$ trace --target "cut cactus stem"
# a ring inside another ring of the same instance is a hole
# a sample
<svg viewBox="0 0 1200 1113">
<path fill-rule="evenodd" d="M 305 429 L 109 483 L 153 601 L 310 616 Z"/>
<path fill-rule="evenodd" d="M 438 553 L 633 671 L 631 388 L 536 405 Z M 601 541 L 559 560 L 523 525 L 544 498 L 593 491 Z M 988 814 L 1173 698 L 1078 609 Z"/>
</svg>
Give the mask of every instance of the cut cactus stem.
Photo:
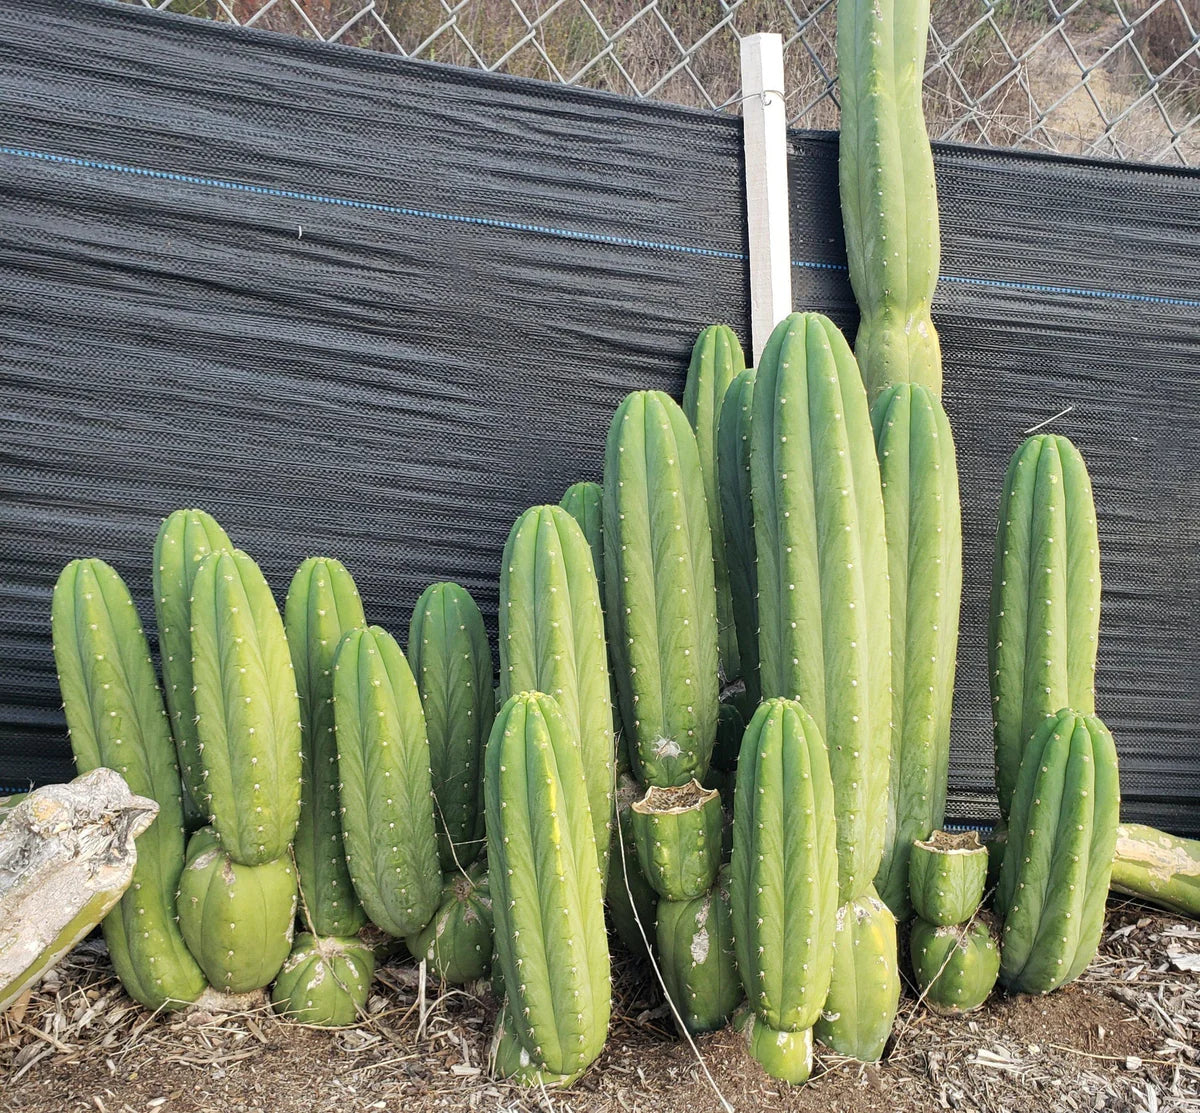
<svg viewBox="0 0 1200 1113">
<path fill-rule="evenodd" d="M 961 924 L 947 925 L 933 924 L 919 917 L 913 922 L 910 932 L 910 954 L 916 985 L 924 1003 L 934 1011 L 946 1015 L 959 1015 L 976 1010 L 986 1002 L 995 984 L 1000 964 L 1000 948 L 992 917 L 987 913 L 979 913 L 977 917 Z"/>
<path fill-rule="evenodd" d="M 320 1027 L 344 1027 L 357 1024 L 363 1016 L 375 967 L 375 957 L 370 948 L 356 937 L 317 937 L 304 933 L 297 936 L 291 952 L 279 973 L 271 993 L 272 1008 L 279 1014 L 298 1023 Z"/>
<path fill-rule="evenodd" d="M 970 920 L 982 901 L 988 870 L 988 852 L 975 831 L 954 833 L 938 830 L 927 840 L 916 840 L 913 844 L 908 871 L 911 900 L 917 916 L 935 925 L 956 925 Z"/>
<path fill-rule="evenodd" d="M 1200 841 L 1178 837 L 1148 826 L 1122 823 L 1118 828 L 1111 883 L 1112 891 L 1138 899 L 1195 919 L 1200 919 Z"/>
<path fill-rule="evenodd" d="M 639 862 L 646 879 L 662 899 L 673 901 L 686 901 L 703 895 L 713 887 L 720 866 L 724 814 L 718 790 L 706 789 L 694 779 L 686 785 L 674 788 L 649 788 L 643 798 L 631 804 L 631 817 Z"/>
</svg>

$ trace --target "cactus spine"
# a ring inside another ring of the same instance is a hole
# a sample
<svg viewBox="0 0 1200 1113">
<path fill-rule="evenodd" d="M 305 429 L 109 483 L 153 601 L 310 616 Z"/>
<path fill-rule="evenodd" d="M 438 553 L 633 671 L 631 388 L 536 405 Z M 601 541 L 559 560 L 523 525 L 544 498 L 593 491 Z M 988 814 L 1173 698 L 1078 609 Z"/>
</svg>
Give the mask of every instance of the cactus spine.
<svg viewBox="0 0 1200 1113">
<path fill-rule="evenodd" d="M 707 507 L 712 542 L 718 635 L 718 657 L 723 686 L 742 678 L 739 641 L 735 624 L 718 476 L 718 423 L 724 396 L 733 378 L 746 369 L 744 355 L 735 333 L 727 325 L 713 325 L 702 330 L 694 346 L 685 385 L 682 408 L 695 433 Z"/>
<path fill-rule="evenodd" d="M 749 1028 L 750 1051 L 772 1075 L 797 1082 L 807 1077 L 812 1038 L 796 1039 L 785 1047 L 789 1037 L 771 1038 L 770 1033 L 803 1033 L 816 1023 L 830 985 L 838 885 L 832 866 L 835 856 L 834 792 L 825 746 L 816 723 L 800 705 L 790 700 L 770 699 L 760 706 L 745 732 L 735 792 L 733 847 L 730 875 L 731 911 L 738 968 L 756 1019 Z"/>
<path fill-rule="evenodd" d="M 338 644 L 346 631 L 365 623 L 362 604 L 352 577 L 339 560 L 317 557 L 304 560 L 293 577 L 285 605 L 285 626 L 301 706 L 303 779 L 300 818 L 293 843 L 302 900 L 302 915 L 311 931 L 320 936 L 351 936 L 366 924 L 367 918 L 355 894 L 346 863 L 341 830 L 336 739 L 333 702 L 333 666 Z"/>
<path fill-rule="evenodd" d="M 608 435 L 604 474 L 605 556 L 610 648 L 621 701 L 621 716 L 635 773 L 645 782 L 663 787 L 683 784 L 706 773 L 718 718 L 717 635 L 711 537 L 701 469 L 694 435 L 681 409 L 662 392 L 644 391 L 629 394 L 615 412 Z"/>
<path fill-rule="evenodd" d="M 908 916 L 908 862 L 913 840 L 927 838 L 944 820 L 950 745 L 950 728 L 962 578 L 961 520 L 954 443 L 948 420 L 936 396 L 924 386 L 904 383 L 887 389 L 871 410 L 883 492 L 889 567 L 893 707 L 889 797 L 883 855 L 875 884 L 880 896 L 900 919 Z"/>
<path fill-rule="evenodd" d="M 486 749 L 485 789 L 490 876 L 495 922 L 496 953 L 507 995 L 493 1050 L 495 1069 L 523 1081 L 568 1084 L 596 1058 L 604 1044 L 610 1012 L 610 975 L 598 863 L 583 771 L 573 732 L 552 698 L 538 692 L 512 695 L 498 715 Z"/>
<path fill-rule="evenodd" d="M 898 4 L 895 0 L 839 0 L 837 15 L 837 50 L 842 110 L 839 152 L 839 184 L 850 277 L 861 317 L 854 350 L 872 399 L 892 383 L 919 382 L 940 396 L 942 379 L 940 346 L 929 314 L 940 262 L 938 216 L 932 157 L 921 104 L 924 63 L 929 27 L 929 0 Z"/>
<path fill-rule="evenodd" d="M 372 922 L 391 935 L 406 937 L 423 929 L 438 907 L 441 889 L 428 744 L 420 694 L 407 662 L 393 636 L 374 625 L 348 631 L 338 648 L 334 669 L 334 702 L 344 846 L 347 862 L 356 893 Z"/>
<path fill-rule="evenodd" d="M 753 401 L 751 458 L 759 584 L 760 672 L 764 697 L 790 697 L 802 703 L 826 741 L 836 797 L 838 874 L 841 903 L 864 894 L 877 870 L 882 852 L 887 791 L 891 701 L 889 601 L 883 503 L 866 396 L 848 345 L 829 319 L 815 314 L 792 314 L 775 328 L 757 370 Z"/>
<path fill-rule="evenodd" d="M 997 792 L 1002 815 L 1007 817 L 1024 749 L 1044 718 L 1067 706 L 1087 715 L 1094 713 L 1094 684 L 1100 611 L 1100 575 L 1097 526 L 1090 481 L 1080 452 L 1063 436 L 1040 434 L 1025 440 L 1010 462 L 1002 495 L 994 563 L 989 632 L 989 673 L 993 705 Z"/>
<path fill-rule="evenodd" d="M 157 536 L 153 560 L 153 590 L 165 695 L 183 783 L 185 822 L 190 829 L 206 823 L 209 812 L 200 754 L 192 673 L 191 612 L 192 585 L 201 560 L 212 552 L 231 551 L 234 546 L 221 526 L 206 511 L 177 510 L 164 520 Z"/>
<path fill-rule="evenodd" d="M 196 999 L 208 985 L 202 971 L 188 951 L 176 922 L 176 894 L 184 856 L 182 787 L 169 725 L 143 630 L 128 589 L 114 569 L 98 559 L 72 561 L 62 572 L 54 590 L 52 609 L 53 647 L 72 748 L 80 774 L 105 766 L 121 774 L 132 793 L 158 802 L 158 816 L 140 836 L 129 889 L 103 923 L 103 933 L 117 974 L 129 994 L 149 1009 L 172 1008 Z"/>
<path fill-rule="evenodd" d="M 443 873 L 455 872 L 469 865 L 484 848 L 482 778 L 483 749 L 495 714 L 490 647 L 480 610 L 467 590 L 456 583 L 435 583 L 425 589 L 414 608 L 409 631 L 409 660 L 420 694 L 426 725 L 437 824 L 439 859 Z"/>
<path fill-rule="evenodd" d="M 1095 954 L 1100 940 L 1114 854 L 1119 807 L 1117 756 L 1113 738 L 1099 718 L 1064 709 L 1041 723 L 1025 750 L 1012 798 L 1007 842 L 994 904 L 1003 921 L 1000 981 L 1012 992 L 1045 993 L 1077 978 Z"/>
<path fill-rule="evenodd" d="M 500 583 L 499 634 L 501 697 L 505 699 L 519 691 L 541 691 L 551 695 L 578 738 L 601 876 L 606 876 L 612 812 L 614 741 L 604 620 L 590 547 L 577 522 L 560 505 L 532 507 L 518 518 L 511 529 L 503 556 Z"/>
<path fill-rule="evenodd" d="M 341 1027 L 356 1024 L 366 1004 L 375 965 L 375 957 L 370 947 L 355 937 L 318 937 L 305 933 L 297 936 L 291 952 L 279 973 L 271 994 L 272 1004 L 276 1012 L 298 1022 L 323 1027 Z"/>
</svg>

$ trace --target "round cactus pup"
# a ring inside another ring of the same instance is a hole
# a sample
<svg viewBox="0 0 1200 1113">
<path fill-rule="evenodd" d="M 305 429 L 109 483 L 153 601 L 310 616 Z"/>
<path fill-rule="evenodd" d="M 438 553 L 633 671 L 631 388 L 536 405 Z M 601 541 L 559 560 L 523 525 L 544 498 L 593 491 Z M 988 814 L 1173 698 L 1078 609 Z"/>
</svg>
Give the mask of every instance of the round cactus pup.
<svg viewBox="0 0 1200 1113">
<path fill-rule="evenodd" d="M 447 877 L 442 889 L 442 903 L 427 926 L 422 931 L 408 939 L 408 948 L 415 959 L 426 961 L 430 971 L 442 981 L 452 985 L 461 985 L 489 975 L 492 967 L 493 943 L 493 917 L 486 868 L 477 862 L 465 872 L 458 872 Z"/>
<path fill-rule="evenodd" d="M 910 937 L 910 954 L 916 984 L 925 1003 L 937 1013 L 957 1015 L 979 1008 L 988 998 L 996 981 L 1000 963 L 1000 949 L 994 928 L 994 919 L 987 913 L 980 913 L 966 924 L 938 925 L 919 919 L 913 922 Z"/>
<path fill-rule="evenodd" d="M 296 939 L 292 951 L 279 973 L 271 994 L 272 1005 L 276 1012 L 296 1022 L 322 1027 L 343 1027 L 355 1024 L 366 1004 L 375 965 L 375 958 L 371 948 L 356 937 L 318 937 L 303 932 Z"/>
</svg>

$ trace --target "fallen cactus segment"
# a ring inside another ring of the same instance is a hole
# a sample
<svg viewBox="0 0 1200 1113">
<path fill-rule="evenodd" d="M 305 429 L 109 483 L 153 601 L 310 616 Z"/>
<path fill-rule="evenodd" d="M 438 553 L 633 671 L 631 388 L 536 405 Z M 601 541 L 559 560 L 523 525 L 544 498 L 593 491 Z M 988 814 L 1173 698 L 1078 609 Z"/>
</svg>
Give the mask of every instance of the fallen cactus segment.
<svg viewBox="0 0 1200 1113">
<path fill-rule="evenodd" d="M 346 632 L 365 623 L 361 599 L 351 574 L 334 558 L 316 557 L 304 560 L 293 577 L 285 604 L 285 628 L 300 701 L 303 779 L 300 816 L 293 846 L 302 898 L 301 913 L 310 930 L 318 936 L 352 936 L 368 922 L 356 895 L 346 864 L 341 827 L 337 754 L 333 700 L 333 668 L 338 644 Z"/>
<path fill-rule="evenodd" d="M 1196 919 L 1200 919 L 1200 841 L 1178 837 L 1148 826 L 1122 823 L 1118 828 L 1111 883 L 1112 890 Z"/>
<path fill-rule="evenodd" d="M 549 695 L 526 692 L 513 695 L 500 710 L 486 749 L 485 778 L 489 872 L 495 922 L 496 958 L 507 995 L 492 1047 L 495 1072 L 528 1084 L 568 1084 L 592 1063 L 604 1045 L 610 1013 L 610 969 L 594 835 L 577 743 L 570 725 Z"/>
<path fill-rule="evenodd" d="M 988 851 L 974 830 L 958 834 L 937 830 L 928 839 L 914 841 L 909 868 L 909 886 L 912 904 L 917 916 L 934 925 L 957 925 L 970 920 L 982 902 L 988 869 Z"/>
<path fill-rule="evenodd" d="M 316 937 L 306 932 L 296 937 L 292 950 L 280 971 L 271 992 L 272 1006 L 277 1013 L 299 1023 L 322 1027 L 344 1027 L 358 1023 L 365 1008 L 375 967 L 375 958 L 371 948 L 356 937 Z"/>
<path fill-rule="evenodd" d="M 991 916 L 981 912 L 978 917 L 962 924 L 938 925 L 919 918 L 913 922 L 910 934 L 910 955 L 917 988 L 925 1003 L 936 1012 L 948 1015 L 958 1015 L 978 1009 L 988 998 L 995 984 L 1000 964 L 1000 948 Z"/>
<path fill-rule="evenodd" d="M 1025 749 L 1012 799 L 1007 842 L 994 905 L 1003 922 L 1000 981 L 1010 992 L 1046 993 L 1077 978 L 1095 954 L 1100 941 L 1113 861 L 1119 810 L 1117 755 L 1111 734 L 1098 718 L 1066 709 L 1043 721 Z"/>
<path fill-rule="evenodd" d="M 1013 455 L 1005 478 L 994 559 L 989 630 L 989 674 L 993 707 L 997 793 L 1001 814 L 1006 818 L 1024 750 L 1043 719 L 1068 706 L 1087 716 L 1094 712 L 1094 683 L 1099 629 L 1101 588 L 1097 524 L 1090 480 L 1079 450 L 1064 436 L 1040 434 L 1028 438 Z"/>
<path fill-rule="evenodd" d="M 195 1000 L 208 985 L 203 973 L 187 949 L 176 921 L 176 894 L 184 860 L 183 791 L 171 731 L 143 629 L 129 591 L 116 571 L 99 559 L 75 560 L 65 567 L 55 587 L 51 612 L 54 652 L 72 750 L 81 774 L 104 766 L 119 773 L 134 794 L 156 801 L 159 813 L 140 836 L 129 889 L 103 923 L 103 932 L 116 973 L 129 995 L 150 1009 L 176 1008 Z"/>
<path fill-rule="evenodd" d="M 379 626 L 350 630 L 341 641 L 334 665 L 334 698 L 344 846 L 353 887 L 372 922 L 387 933 L 403 938 L 421 931 L 430 920 L 439 904 L 441 889 L 428 744 L 420 694 L 405 657 L 393 637 Z"/>
<path fill-rule="evenodd" d="M 469 866 L 481 853 L 484 845 L 483 789 L 482 784 L 483 750 L 495 714 L 491 652 L 482 616 L 469 591 L 454 582 L 430 584 L 416 602 L 409 628 L 408 658 L 421 698 L 428 741 L 440 864 L 443 873 L 457 872 Z"/>
</svg>

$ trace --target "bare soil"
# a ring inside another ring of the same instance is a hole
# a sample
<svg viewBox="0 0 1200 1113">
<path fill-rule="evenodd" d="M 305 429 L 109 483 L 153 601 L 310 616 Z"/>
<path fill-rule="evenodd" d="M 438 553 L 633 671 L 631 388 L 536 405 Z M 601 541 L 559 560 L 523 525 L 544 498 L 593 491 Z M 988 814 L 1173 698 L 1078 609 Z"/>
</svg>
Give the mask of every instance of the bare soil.
<svg viewBox="0 0 1200 1113">
<path fill-rule="evenodd" d="M 971 1017 L 938 1018 L 907 992 L 884 1063 L 865 1065 L 818 1052 L 817 1076 L 805 1087 L 792 1088 L 768 1078 L 745 1052 L 741 1036 L 729 1029 L 696 1040 L 698 1055 L 677 1037 L 646 971 L 628 962 L 616 966 L 614 1016 L 606 1052 L 572 1090 L 556 1094 L 523 1091 L 486 1077 L 486 1051 L 496 1006 L 485 985 L 440 993 L 410 962 L 382 968 L 367 1021 L 342 1031 L 311 1030 L 278 1020 L 264 1007 L 233 1015 L 153 1016 L 123 995 L 99 941 L 86 943 L 0 1021 L 0 1109 L 14 1113 L 347 1113 L 370 1110 L 423 1113 L 435 1110 L 558 1111 L 562 1113 L 651 1113 L 681 1109 L 693 1113 L 721 1110 L 717 1089 L 735 1110 L 897 1113 L 949 1109 L 1003 1113 L 1079 1110 L 1150 1113 L 1200 1109 L 1200 925 L 1128 902 L 1112 903 L 1101 954 L 1078 983 L 1046 997 L 995 998 Z"/>
</svg>

